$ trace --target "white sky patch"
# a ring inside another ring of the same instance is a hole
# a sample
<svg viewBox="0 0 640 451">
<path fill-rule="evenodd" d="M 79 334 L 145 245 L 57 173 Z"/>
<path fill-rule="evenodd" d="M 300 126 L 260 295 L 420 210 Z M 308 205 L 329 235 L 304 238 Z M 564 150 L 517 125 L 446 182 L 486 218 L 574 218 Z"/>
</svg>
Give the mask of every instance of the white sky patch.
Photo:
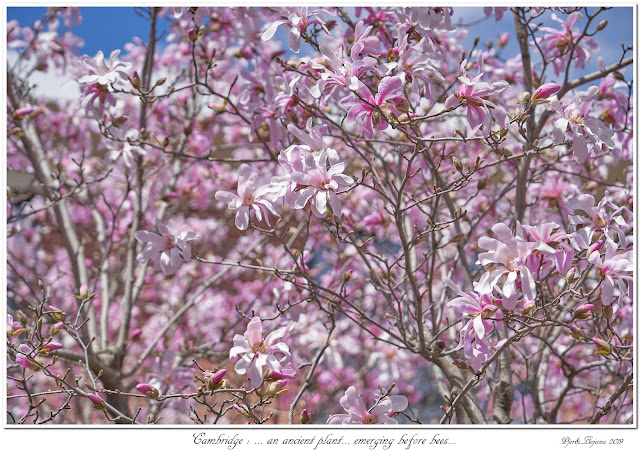
<svg viewBox="0 0 640 451">
<path fill-rule="evenodd" d="M 32 91 L 34 97 L 38 99 L 45 98 L 51 100 L 57 100 L 61 99 L 70 100 L 76 100 L 81 96 L 80 86 L 76 81 L 71 79 L 64 75 L 57 75 L 51 70 L 46 72 L 36 71 L 29 77 L 29 82 L 36 87 Z M 13 67 L 19 56 L 19 52 L 15 50 L 7 50 L 7 68 L 9 69 Z M 31 62 L 27 62 L 26 67 L 31 67 Z M 26 71 L 23 68 L 23 73 Z"/>
</svg>

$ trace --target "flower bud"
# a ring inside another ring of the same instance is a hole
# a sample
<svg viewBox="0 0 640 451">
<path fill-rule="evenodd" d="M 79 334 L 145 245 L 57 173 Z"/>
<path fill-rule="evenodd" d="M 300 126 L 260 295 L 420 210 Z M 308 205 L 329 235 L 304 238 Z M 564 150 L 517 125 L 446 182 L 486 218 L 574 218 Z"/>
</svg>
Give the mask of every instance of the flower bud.
<svg viewBox="0 0 640 451">
<path fill-rule="evenodd" d="M 453 164 L 455 168 L 458 172 L 462 173 L 463 167 L 462 163 L 461 162 L 458 158 L 454 157 L 453 158 Z"/>
<path fill-rule="evenodd" d="M 60 343 L 56 342 L 51 342 L 44 346 L 40 349 L 40 353 L 45 355 L 52 351 L 62 348 L 64 346 Z"/>
<path fill-rule="evenodd" d="M 89 291 L 87 285 L 84 285 L 84 284 L 80 287 L 79 292 L 78 296 L 79 298 L 80 299 L 85 299 L 88 297 Z"/>
<path fill-rule="evenodd" d="M 17 110 L 13 113 L 13 118 L 16 120 L 20 120 L 29 115 L 36 110 L 32 107 L 24 107 Z"/>
<path fill-rule="evenodd" d="M 613 311 L 613 306 L 611 305 L 605 305 L 602 310 L 604 317 L 608 320 L 610 320 L 612 317 L 614 312 Z"/>
<path fill-rule="evenodd" d="M 104 409 L 105 407 L 105 403 L 103 399 L 98 395 L 93 393 L 89 393 L 88 392 L 87 397 L 92 403 L 94 408 L 97 409 Z"/>
<path fill-rule="evenodd" d="M 537 88 L 533 95 L 533 101 L 540 99 L 545 99 L 559 91 L 562 87 L 556 83 L 546 83 Z"/>
<path fill-rule="evenodd" d="M 594 306 L 593 304 L 585 304 L 580 306 L 573 311 L 573 319 L 576 320 L 583 320 L 588 318 L 591 314 L 591 310 L 593 310 Z"/>
<path fill-rule="evenodd" d="M 498 39 L 497 42 L 497 46 L 500 48 L 504 48 L 507 44 L 508 40 L 510 36 L 508 32 L 504 32 Z"/>
<path fill-rule="evenodd" d="M 608 22 L 605 18 L 605 20 L 600 21 L 598 25 L 597 26 L 596 31 L 601 31 L 606 28 L 607 24 L 608 26 Z"/>
<path fill-rule="evenodd" d="M 139 89 L 141 85 L 141 81 L 137 71 L 134 71 L 133 78 L 129 78 L 130 83 L 131 83 L 134 88 Z"/>
<path fill-rule="evenodd" d="M 166 83 L 166 78 L 161 78 L 157 80 L 155 84 L 156 86 L 160 86 L 164 85 L 165 81 Z"/>
<path fill-rule="evenodd" d="M 601 240 L 602 241 L 598 241 L 589 246 L 587 253 L 587 259 L 593 252 L 597 252 L 601 249 L 603 245 L 603 241 Z"/>
<path fill-rule="evenodd" d="M 571 267 L 567 272 L 566 276 L 565 277 L 568 283 L 571 283 L 576 280 L 576 271 L 575 267 Z"/>
<path fill-rule="evenodd" d="M 160 394 L 158 390 L 158 389 L 147 383 L 136 384 L 136 389 L 147 397 L 151 399 L 156 399 L 158 398 Z"/>
<path fill-rule="evenodd" d="M 300 420 L 302 424 L 309 424 L 311 420 L 310 415 L 307 409 L 305 409 L 307 408 L 303 409 L 301 413 Z"/>
<path fill-rule="evenodd" d="M 20 310 L 18 311 L 17 312 L 17 319 L 19 323 L 23 326 L 26 326 L 27 324 L 27 318 L 25 314 Z"/>
<path fill-rule="evenodd" d="M 597 337 L 593 337 L 592 340 L 596 346 L 597 350 L 598 353 L 603 354 L 611 354 L 612 348 L 610 344 L 604 340 L 601 339 Z"/>
<path fill-rule="evenodd" d="M 133 330 L 130 335 L 130 339 L 132 340 L 136 340 L 139 339 L 142 333 L 142 330 L 138 328 L 138 329 Z"/>
<path fill-rule="evenodd" d="M 205 390 L 214 390 L 218 388 L 222 385 L 223 378 L 228 370 L 222 369 L 215 372 L 203 372 L 203 380 L 205 384 Z"/>
<path fill-rule="evenodd" d="M 571 330 L 571 331 L 570 335 L 575 338 L 579 340 L 581 340 L 585 339 L 585 335 L 582 329 L 576 326 L 570 326 Z"/>
</svg>

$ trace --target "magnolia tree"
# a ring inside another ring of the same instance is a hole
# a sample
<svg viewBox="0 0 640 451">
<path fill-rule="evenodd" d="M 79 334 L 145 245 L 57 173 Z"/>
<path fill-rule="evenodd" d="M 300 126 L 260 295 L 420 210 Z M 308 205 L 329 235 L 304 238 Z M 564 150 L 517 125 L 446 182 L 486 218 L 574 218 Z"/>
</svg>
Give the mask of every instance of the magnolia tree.
<svg viewBox="0 0 640 451">
<path fill-rule="evenodd" d="M 602 56 L 597 42 L 607 26 L 607 8 L 485 8 L 486 20 L 500 27 L 497 41 L 462 46 L 469 32 L 451 8 L 190 8 L 137 9 L 148 22 L 148 40 L 135 39 L 120 51 L 81 56 L 73 30 L 82 10 L 52 7 L 41 21 L 29 26 L 12 21 L 7 24 L 8 48 L 18 56 L 8 65 L 7 340 L 8 418 L 14 423 L 290 423 L 296 424 L 497 423 L 632 423 L 633 343 L 632 47 L 625 45 Z M 67 77 L 80 87 L 78 99 L 52 101 L 34 94 L 32 77 L 42 72 Z"/>
</svg>

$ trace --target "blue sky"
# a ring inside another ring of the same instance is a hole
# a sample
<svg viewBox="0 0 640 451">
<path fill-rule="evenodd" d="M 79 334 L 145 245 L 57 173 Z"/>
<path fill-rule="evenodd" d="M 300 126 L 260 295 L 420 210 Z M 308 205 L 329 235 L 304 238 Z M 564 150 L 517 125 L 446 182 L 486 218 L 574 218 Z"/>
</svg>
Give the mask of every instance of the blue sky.
<svg viewBox="0 0 640 451">
<path fill-rule="evenodd" d="M 134 12 L 133 8 L 121 7 L 81 7 L 82 24 L 73 28 L 74 33 L 85 40 L 85 44 L 79 53 L 93 56 L 101 49 L 107 56 L 112 50 L 121 49 L 136 36 L 146 40 L 148 33 L 148 23 Z M 463 42 L 470 49 L 476 36 L 480 36 L 482 44 L 490 40 L 495 41 L 505 30 L 512 35 L 508 45 L 501 54 L 508 58 L 520 52 L 515 37 L 515 30 L 511 13 L 507 12 L 499 23 L 492 17 L 486 20 L 481 20 L 484 16 L 483 8 L 454 7 L 454 24 L 479 22 L 469 28 L 469 34 Z M 598 35 L 598 42 L 606 64 L 610 64 L 618 60 L 621 54 L 621 43 L 629 44 L 633 43 L 633 7 L 617 7 L 603 13 L 600 17 L 608 19 L 608 27 Z M 42 7 L 7 7 L 8 20 L 17 19 L 22 26 L 29 25 L 43 16 L 48 8 Z M 535 22 L 543 22 L 546 27 L 558 28 L 558 23 L 550 19 L 550 14 L 546 13 Z M 595 57 L 591 64 L 582 71 L 574 73 L 575 77 L 597 69 Z M 281 27 L 276 37 L 284 40 L 286 49 L 287 30 Z M 166 29 L 168 23 L 167 19 L 161 19 L 159 30 Z M 589 9 L 595 12 L 595 7 Z"/>
</svg>

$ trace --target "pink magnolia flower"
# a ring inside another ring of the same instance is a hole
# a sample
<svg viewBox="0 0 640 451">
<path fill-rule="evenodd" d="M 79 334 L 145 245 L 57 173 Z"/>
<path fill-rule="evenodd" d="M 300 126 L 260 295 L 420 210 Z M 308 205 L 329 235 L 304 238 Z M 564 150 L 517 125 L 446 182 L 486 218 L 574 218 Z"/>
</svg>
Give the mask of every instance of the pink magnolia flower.
<svg viewBox="0 0 640 451">
<path fill-rule="evenodd" d="M 633 290 L 633 270 L 632 257 L 633 251 L 628 251 L 620 254 L 616 254 L 617 248 L 614 243 L 606 242 L 604 260 L 599 252 L 592 252 L 588 259 L 598 270 L 599 274 L 602 279 L 600 286 L 600 290 L 602 302 L 606 305 L 610 305 L 614 299 L 614 291 L 617 286 L 620 291 L 619 296 L 630 296 Z"/>
<path fill-rule="evenodd" d="M 593 39 L 587 36 L 581 36 L 581 31 L 577 28 L 572 28 L 575 22 L 582 19 L 582 14 L 578 12 L 572 12 L 565 22 L 554 13 L 550 17 L 561 24 L 561 30 L 554 29 L 549 27 L 542 27 L 538 30 L 548 33 L 538 38 L 537 37 L 538 44 L 548 60 L 552 62 L 556 76 L 563 72 L 571 54 L 571 48 L 574 47 L 572 59 L 576 62 L 574 67 L 584 69 L 586 60 L 590 59 L 592 54 L 598 51 L 599 47 Z"/>
<path fill-rule="evenodd" d="M 321 26 L 324 31 L 330 36 L 330 33 L 324 21 L 317 15 L 321 13 L 332 15 L 336 14 L 323 9 L 309 11 L 308 7 L 295 8 L 287 9 L 283 8 L 280 13 L 283 16 L 288 16 L 288 20 L 281 19 L 273 22 L 265 32 L 261 36 L 262 41 L 270 40 L 274 35 L 278 27 L 285 23 L 291 27 L 289 38 L 289 47 L 294 53 L 298 53 L 300 49 L 301 33 L 305 32 L 308 26 L 317 24 Z"/>
<path fill-rule="evenodd" d="M 216 200 L 228 203 L 228 208 L 232 210 L 238 210 L 236 214 L 235 221 L 236 227 L 240 230 L 246 230 L 249 224 L 250 212 L 254 211 L 258 221 L 262 221 L 263 216 L 268 225 L 270 225 L 269 217 L 269 213 L 277 217 L 281 216 L 275 210 L 271 201 L 267 198 L 273 191 L 273 187 L 269 185 L 258 186 L 258 174 L 249 164 L 242 164 L 239 169 L 237 195 L 226 191 L 218 191 L 215 195 Z"/>
<path fill-rule="evenodd" d="M 496 21 L 500 21 L 503 17 L 504 13 L 510 8 L 507 7 L 484 7 L 484 10 L 485 16 L 490 16 L 494 13 Z"/>
<path fill-rule="evenodd" d="M 89 74 L 80 78 L 77 82 L 84 84 L 93 84 L 98 83 L 105 86 L 114 83 L 121 78 L 125 80 L 129 77 L 125 71 L 131 69 L 131 64 L 118 61 L 117 57 L 120 52 L 119 48 L 111 53 L 108 65 L 105 61 L 103 52 L 99 51 L 93 59 L 85 55 L 82 61 Z"/>
<path fill-rule="evenodd" d="M 397 420 L 391 417 L 392 414 L 404 411 L 408 406 L 408 401 L 406 397 L 402 395 L 389 395 L 377 401 L 372 408 L 367 409 L 358 391 L 354 386 L 350 386 L 346 391 L 344 396 L 340 399 L 340 403 L 347 413 L 333 415 L 329 417 L 327 424 L 388 424 L 397 424 Z"/>
<path fill-rule="evenodd" d="M 502 108 L 487 100 L 487 97 L 501 92 L 509 86 L 508 81 L 498 81 L 491 84 L 479 81 L 484 74 L 484 69 L 483 56 L 482 52 L 478 52 L 477 58 L 478 70 L 478 74 L 472 79 L 468 78 L 466 72 L 467 60 L 464 60 L 461 65 L 461 76 L 457 78 L 461 84 L 460 89 L 447 98 L 444 105 L 448 108 L 454 107 L 461 104 L 467 108 L 467 118 L 468 122 L 467 133 L 467 137 L 474 137 L 480 128 L 485 136 L 489 134 L 494 120 L 503 128 L 507 128 L 507 118 L 506 113 Z"/>
<path fill-rule="evenodd" d="M 329 86 L 340 86 L 345 87 L 354 92 L 358 90 L 359 86 L 359 77 L 367 71 L 377 71 L 376 67 L 377 61 L 373 58 L 366 56 L 362 59 L 356 58 L 350 58 L 343 54 L 342 48 L 335 52 L 327 45 L 323 43 L 320 46 L 320 53 L 325 56 L 329 63 L 329 67 L 315 62 L 311 62 L 311 67 L 318 70 L 323 70 L 320 74 L 320 79 L 309 91 L 313 97 L 319 98 L 324 90 Z M 351 53 L 354 54 L 355 44 Z"/>
<path fill-rule="evenodd" d="M 297 183 L 299 187 L 299 194 L 295 202 L 295 208 L 303 208 L 309 201 L 311 206 L 311 210 L 315 216 L 322 218 L 326 216 L 327 208 L 328 203 L 337 219 L 341 217 L 341 203 L 336 193 L 340 185 L 345 186 L 349 186 L 355 182 L 352 178 L 343 174 L 347 165 L 343 162 L 338 162 L 334 158 L 329 169 L 327 165 L 330 155 L 330 148 L 322 151 L 313 157 L 314 166 L 305 172 L 296 171 L 291 174 L 292 181 Z"/>
<path fill-rule="evenodd" d="M 600 149 L 604 147 L 612 149 L 616 146 L 612 138 L 615 133 L 600 120 L 592 117 L 587 117 L 587 113 L 591 110 L 591 105 L 594 98 L 598 91 L 598 87 L 592 86 L 585 92 L 577 93 L 571 103 L 565 107 L 555 97 L 551 99 L 550 106 L 551 108 L 562 115 L 554 124 L 557 129 L 556 136 L 557 142 L 560 142 L 563 134 L 570 132 L 573 136 L 573 148 L 574 156 L 578 162 L 585 162 L 588 158 L 590 152 L 593 148 Z"/>
<path fill-rule="evenodd" d="M 140 156 L 146 155 L 146 151 L 140 146 L 135 144 L 140 138 L 140 134 L 138 130 L 133 129 L 129 129 L 126 134 L 123 142 L 115 142 L 116 147 L 106 153 L 106 158 L 112 163 L 120 159 L 121 159 L 127 168 L 131 168 L 137 154 Z"/>
<path fill-rule="evenodd" d="M 503 307 L 510 310 L 515 308 L 520 290 L 526 299 L 535 299 L 536 293 L 535 279 L 527 265 L 527 261 L 531 251 L 519 232 L 517 238 L 513 236 L 509 227 L 502 223 L 497 223 L 491 229 L 497 238 L 481 237 L 477 245 L 489 251 L 478 254 L 478 264 L 485 266 L 490 265 L 494 268 L 484 273 L 477 284 L 476 289 L 479 293 L 490 293 L 503 275 L 508 276 L 502 287 L 503 299 Z M 549 247 L 550 252 L 554 250 Z"/>
<path fill-rule="evenodd" d="M 279 341 L 292 329 L 293 324 L 273 331 L 263 340 L 262 335 L 262 326 L 260 317 L 254 317 L 250 322 L 244 335 L 235 334 L 234 339 L 234 345 L 230 351 L 230 361 L 236 362 L 235 371 L 239 374 L 243 375 L 248 373 L 248 378 L 255 390 L 262 385 L 264 378 L 264 371 L 268 369 L 277 373 L 291 361 L 291 354 L 287 345 Z"/>
<path fill-rule="evenodd" d="M 451 279 L 445 278 L 443 282 L 458 296 L 447 303 L 468 320 L 460 331 L 460 342 L 454 350 L 463 348 L 467 364 L 476 370 L 489 358 L 491 349 L 498 347 L 502 344 L 502 340 L 495 345 L 491 345 L 488 340 L 488 335 L 496 328 L 503 331 L 502 319 L 503 315 L 497 304 L 493 302 L 492 296 L 488 293 L 479 294 L 463 292 Z"/>
<path fill-rule="evenodd" d="M 565 205 L 569 212 L 570 230 L 574 231 L 570 236 L 572 241 L 578 249 L 587 249 L 591 245 L 595 232 L 600 231 L 604 234 L 607 242 L 616 243 L 614 238 L 617 234 L 619 244 L 622 248 L 626 248 L 627 244 L 626 236 L 621 227 L 627 227 L 627 224 L 621 213 L 626 211 L 629 217 L 633 217 L 631 211 L 625 206 L 619 207 L 612 202 L 609 197 L 609 193 L 605 191 L 605 195 L 597 205 L 595 203 L 595 198 L 588 194 L 583 194 L 576 198 L 569 199 Z"/>
<path fill-rule="evenodd" d="M 12 316 L 9 313 L 7 316 L 7 337 L 10 341 L 14 339 L 21 333 L 27 330 L 19 323 L 14 321 Z"/>
<path fill-rule="evenodd" d="M 571 266 L 575 252 L 570 244 L 563 241 L 569 239 L 567 234 L 562 232 L 552 233 L 560 227 L 558 224 L 552 222 L 542 224 L 538 226 L 522 225 L 524 230 L 535 243 L 529 249 L 536 250 L 540 252 L 532 252 L 530 256 L 531 268 L 532 272 L 537 272 L 540 266 L 543 256 L 546 256 L 546 265 L 543 261 L 544 269 L 541 270 L 540 277 L 544 277 L 549 271 L 553 261 L 555 261 L 555 266 L 559 274 L 566 274 Z"/>
<path fill-rule="evenodd" d="M 192 232 L 181 232 L 175 237 L 171 234 L 167 226 L 158 220 L 156 220 L 156 226 L 159 234 L 142 230 L 135 232 L 135 238 L 143 243 L 147 243 L 144 249 L 137 257 L 138 262 L 142 263 L 155 256 L 154 270 L 161 270 L 166 275 L 171 275 L 176 273 L 183 262 L 189 262 L 191 259 L 191 248 L 189 241 L 201 238 L 199 234 Z"/>
<path fill-rule="evenodd" d="M 386 118 L 379 113 L 373 106 L 378 106 L 385 114 L 392 112 L 397 115 L 401 114 L 396 108 L 403 98 L 403 83 L 401 77 L 396 76 L 384 78 L 379 84 L 377 93 L 374 97 L 364 83 L 360 82 L 357 92 L 365 101 L 355 98 L 348 98 L 345 103 L 351 107 L 346 118 L 352 122 L 364 115 L 364 136 L 367 138 L 373 138 L 373 127 L 382 130 L 386 129 L 388 125 Z"/>
<path fill-rule="evenodd" d="M 18 348 L 18 352 L 15 359 L 17 364 L 21 367 L 25 369 L 37 370 L 41 367 L 38 364 L 32 361 L 35 357 L 34 352 L 32 348 L 26 344 L 20 344 Z"/>
</svg>

